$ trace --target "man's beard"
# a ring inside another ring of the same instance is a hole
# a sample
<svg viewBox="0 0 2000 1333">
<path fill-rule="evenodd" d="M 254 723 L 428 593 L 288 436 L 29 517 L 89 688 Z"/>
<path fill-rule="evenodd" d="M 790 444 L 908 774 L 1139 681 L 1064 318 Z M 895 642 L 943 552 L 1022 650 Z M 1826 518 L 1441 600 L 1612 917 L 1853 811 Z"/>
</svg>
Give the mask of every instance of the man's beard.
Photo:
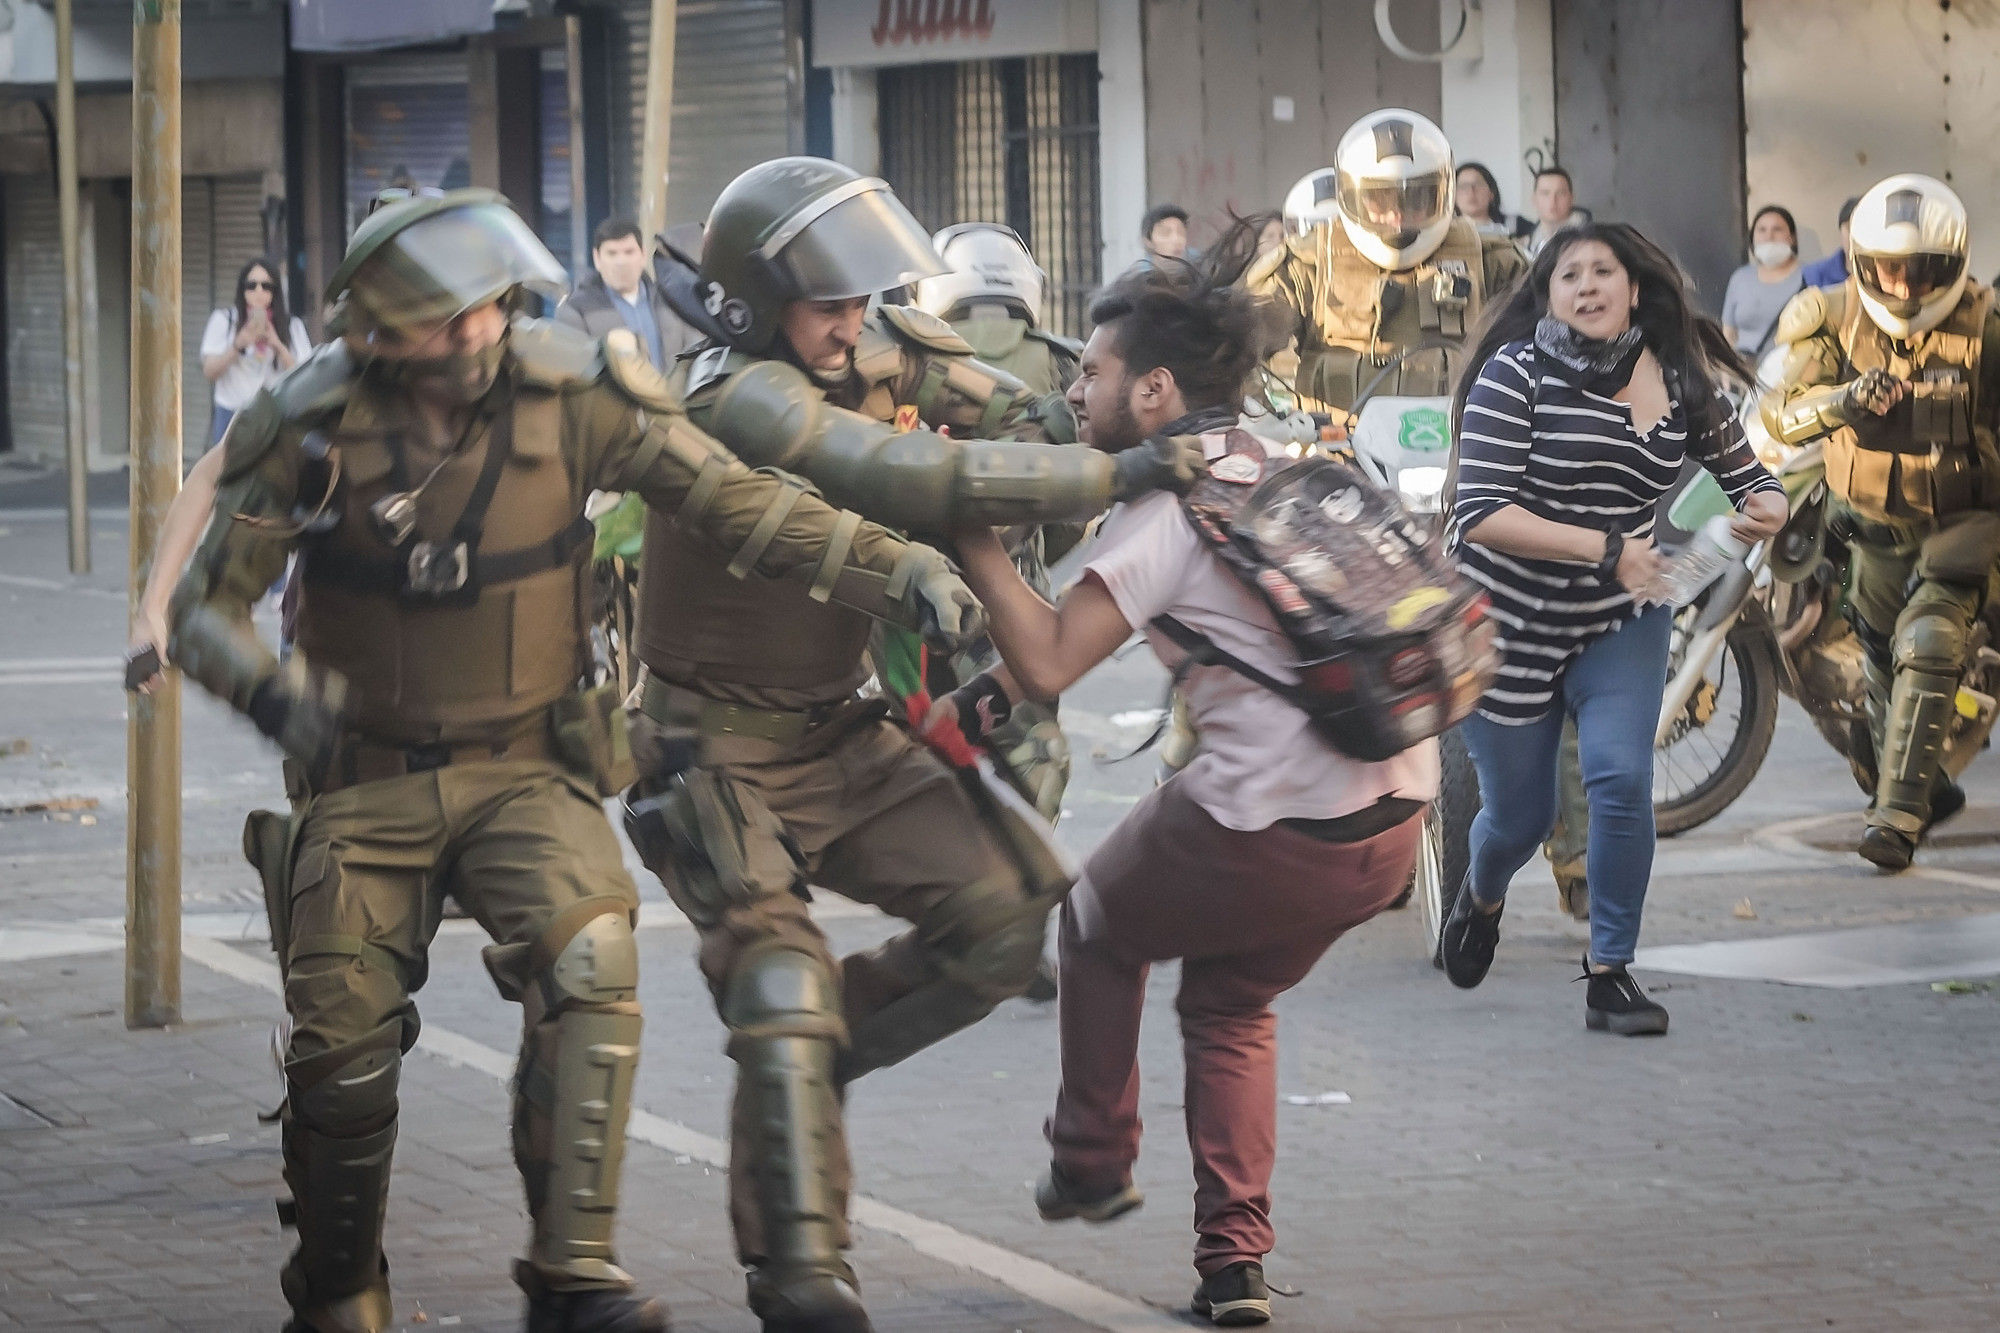
<svg viewBox="0 0 2000 1333">
<path fill-rule="evenodd" d="M 425 395 L 460 403 L 475 403 L 490 390 L 497 378 L 507 348 L 503 340 L 476 352 L 451 354 L 438 357 L 380 360 L 374 363 L 377 372 L 385 382 Z"/>
<path fill-rule="evenodd" d="M 1131 408 L 1129 395 L 1130 381 L 1128 380 L 1115 400 L 1115 405 L 1108 416 L 1091 415 L 1088 421 L 1089 444 L 1098 451 L 1114 454 L 1136 446 L 1143 441 L 1145 433 Z"/>
</svg>

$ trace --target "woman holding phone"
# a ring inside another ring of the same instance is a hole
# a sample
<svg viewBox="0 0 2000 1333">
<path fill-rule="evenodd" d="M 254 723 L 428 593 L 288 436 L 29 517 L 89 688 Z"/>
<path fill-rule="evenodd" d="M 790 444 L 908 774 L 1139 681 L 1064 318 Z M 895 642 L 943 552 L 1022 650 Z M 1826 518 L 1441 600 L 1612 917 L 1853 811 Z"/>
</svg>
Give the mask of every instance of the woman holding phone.
<svg viewBox="0 0 2000 1333">
<path fill-rule="evenodd" d="M 312 347 L 303 321 L 289 314 L 275 276 L 277 266 L 259 257 L 248 262 L 239 273 L 232 305 L 215 310 L 210 316 L 201 345 L 202 369 L 213 387 L 214 401 L 210 445 L 218 443 L 235 413 L 250 402 L 257 392 L 309 354 Z"/>
</svg>

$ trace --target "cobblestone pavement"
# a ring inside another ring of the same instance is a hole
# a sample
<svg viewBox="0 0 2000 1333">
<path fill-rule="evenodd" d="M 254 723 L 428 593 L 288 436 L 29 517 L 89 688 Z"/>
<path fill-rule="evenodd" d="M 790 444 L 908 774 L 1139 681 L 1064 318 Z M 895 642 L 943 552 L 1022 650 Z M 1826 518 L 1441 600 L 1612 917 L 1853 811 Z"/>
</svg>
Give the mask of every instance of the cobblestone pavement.
<svg viewBox="0 0 2000 1333">
<path fill-rule="evenodd" d="M 1585 1032 L 1574 977 L 1583 930 L 1556 914 L 1545 872 L 1532 865 L 1518 881 L 1494 975 L 1475 993 L 1452 991 L 1421 956 L 1410 914 L 1390 914 L 1354 933 L 1281 1005 L 1284 1095 L 1349 1094 L 1351 1105 L 1281 1106 L 1273 1281 L 1298 1294 L 1276 1304 L 1293 1329 L 1950 1329 L 2000 1327 L 1999 991 L 1915 984 L 1835 991 L 1640 973 L 1674 1013 L 1668 1039 L 1632 1043 Z M 242 966 L 205 967 L 215 942 L 190 947 L 183 1026 L 129 1034 L 120 1023 L 118 953 L 79 951 L 0 964 L 0 1092 L 55 1124 L 0 1106 L 0 1327 L 269 1328 L 279 1322 L 276 1135 L 253 1117 L 277 1095 L 265 1048 L 275 1003 L 244 975 L 269 957 L 256 941 L 231 946 Z M 1149 1134 L 1137 1173 L 1148 1207 L 1109 1228 L 1040 1225 L 1028 1197 L 1055 1075 L 1052 1012 L 1020 1002 L 924 1056 L 858 1084 L 849 1103 L 859 1183 L 890 1230 L 862 1227 L 856 1261 L 884 1329 L 1167 1327 L 1193 1284 L 1171 965 L 1154 972 L 1142 1058 Z M 121 637 L 118 569 L 80 585 L 61 572 L 60 523 L 0 514 L 0 809 L 94 794 L 98 807 L 0 814 L 0 960 L 22 925 L 116 917 L 122 909 L 122 705 L 114 685 L 20 663 L 115 658 Z M 1742 800 L 1713 825 L 1662 845 L 1645 936 L 1653 946 L 1966 916 L 2000 910 L 2000 783 L 1984 758 L 1970 780 L 1974 809 L 1923 859 L 1930 873 L 1885 880 L 1837 851 L 1857 798 L 1841 767 L 1788 703 L 1770 761 Z M 455 923 L 440 936 L 422 1006 L 428 1036 L 467 1058 L 412 1058 L 390 1231 L 401 1317 L 501 1329 L 518 1316 L 503 1272 L 524 1227 L 496 1077 L 516 1034 L 477 961 L 478 933 Z M 636 1144 L 629 1159 L 622 1247 L 629 1264 L 694 1329 L 749 1329 L 708 1148 L 723 1129 L 729 1068 L 684 928 L 644 880 L 649 925 L 641 931 L 648 1033 L 638 1102 L 694 1151 Z M 252 900 L 235 848 L 243 810 L 275 797 L 274 763 L 245 728 L 189 697 L 185 893 L 195 929 Z M 1145 789 L 1148 760 L 1107 767 L 1091 759 L 1139 737 L 1159 679 L 1142 650 L 1085 682 L 1065 711 L 1081 756 L 1064 838 L 1085 851 Z M 1012 1255 L 1077 1276 L 1104 1303 L 1088 1322 Z M 837 947 L 860 947 L 891 927 L 829 898 L 821 901 Z M 948 1261 L 920 1233 L 925 1219 L 989 1246 Z"/>
</svg>

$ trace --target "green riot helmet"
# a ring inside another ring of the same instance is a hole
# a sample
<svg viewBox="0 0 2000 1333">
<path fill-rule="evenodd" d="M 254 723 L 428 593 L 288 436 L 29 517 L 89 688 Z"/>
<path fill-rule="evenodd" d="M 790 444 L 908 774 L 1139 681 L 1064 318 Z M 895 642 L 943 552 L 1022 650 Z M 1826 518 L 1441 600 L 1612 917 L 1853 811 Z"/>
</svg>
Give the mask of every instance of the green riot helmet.
<svg viewBox="0 0 2000 1333">
<path fill-rule="evenodd" d="M 885 182 L 824 159 L 800 156 L 774 159 L 743 172 L 722 191 L 710 213 L 704 233 L 700 266 L 703 304 L 735 348 L 761 354 L 770 349 L 783 305 L 793 300 L 837 300 L 869 296 L 948 271 L 924 231 Z"/>
<path fill-rule="evenodd" d="M 481 304 L 499 299 L 524 286 L 558 298 L 568 287 L 563 269 L 501 194 L 485 189 L 469 188 L 396 200 L 375 210 L 357 227 L 344 259 L 330 281 L 327 296 L 341 316 L 340 332 L 363 332 L 374 327 L 414 330 L 440 325 Z"/>
</svg>

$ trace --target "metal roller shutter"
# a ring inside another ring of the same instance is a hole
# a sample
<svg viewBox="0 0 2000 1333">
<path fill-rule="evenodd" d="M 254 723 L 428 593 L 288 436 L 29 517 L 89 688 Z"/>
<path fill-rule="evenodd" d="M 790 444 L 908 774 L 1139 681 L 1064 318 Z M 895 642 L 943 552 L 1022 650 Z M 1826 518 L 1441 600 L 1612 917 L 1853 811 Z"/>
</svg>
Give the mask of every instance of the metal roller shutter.
<svg viewBox="0 0 2000 1333">
<path fill-rule="evenodd" d="M 5 184 L 7 386 L 13 445 L 17 455 L 61 460 L 65 446 L 61 325 L 62 279 L 57 207 L 52 184 L 46 175 L 7 177 Z"/>
<path fill-rule="evenodd" d="M 679 6 L 667 222 L 701 221 L 721 189 L 741 171 L 761 161 L 801 150 L 804 130 L 795 107 L 801 97 L 786 0 L 694 0 Z M 613 113 L 612 184 L 615 209 L 636 212 L 644 110 L 650 0 L 622 0 L 618 7 L 627 39 L 613 48 L 613 78 L 628 97 Z"/>
<path fill-rule="evenodd" d="M 463 52 L 367 63 L 349 67 L 347 83 L 347 225 L 350 232 L 365 215 L 374 193 L 406 175 L 420 186 L 452 188 L 470 184 L 468 66 Z"/>
</svg>

